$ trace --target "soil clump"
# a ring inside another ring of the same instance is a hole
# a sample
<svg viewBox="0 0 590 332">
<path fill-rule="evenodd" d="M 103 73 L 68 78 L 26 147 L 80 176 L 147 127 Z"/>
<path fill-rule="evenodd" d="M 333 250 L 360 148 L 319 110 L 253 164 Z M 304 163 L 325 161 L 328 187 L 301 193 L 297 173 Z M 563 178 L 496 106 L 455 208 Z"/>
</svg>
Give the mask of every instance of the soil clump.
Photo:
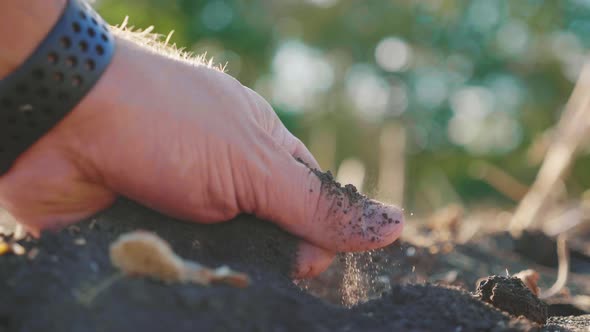
<svg viewBox="0 0 590 332">
<path fill-rule="evenodd" d="M 529 288 L 518 277 L 490 276 L 480 281 L 475 293 L 477 298 L 488 303 L 517 317 L 522 315 L 531 320 L 540 324 L 545 324 L 548 317 L 548 310 L 547 305 L 531 292 Z"/>
</svg>

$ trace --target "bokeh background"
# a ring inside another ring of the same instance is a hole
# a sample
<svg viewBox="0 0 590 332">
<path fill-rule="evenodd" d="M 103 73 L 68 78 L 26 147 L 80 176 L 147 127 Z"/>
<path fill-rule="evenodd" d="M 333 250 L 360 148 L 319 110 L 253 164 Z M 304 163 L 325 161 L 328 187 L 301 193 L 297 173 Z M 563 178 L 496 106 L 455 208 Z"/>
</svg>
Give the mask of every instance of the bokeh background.
<svg viewBox="0 0 590 332">
<path fill-rule="evenodd" d="M 118 25 L 129 15 L 129 25 L 142 30 L 155 25 L 154 31 L 165 36 L 174 29 L 170 42 L 197 54 L 205 53 L 243 83 L 263 95 L 273 106 L 283 121 L 312 151 L 323 168 L 332 170 L 341 181 L 355 184 L 371 195 L 392 203 L 401 204 L 412 213 L 425 215 L 454 202 L 472 209 L 484 206 L 513 207 L 520 200 L 535 177 L 557 122 L 583 66 L 585 51 L 590 41 L 590 0 L 543 1 L 539 0 L 502 1 L 416 0 L 383 1 L 333 0 L 266 0 L 250 1 L 228 0 L 98 0 L 95 5 L 108 22 Z M 590 186 L 590 147 L 587 143 L 562 186 L 569 196 L 581 196 Z"/>
</svg>

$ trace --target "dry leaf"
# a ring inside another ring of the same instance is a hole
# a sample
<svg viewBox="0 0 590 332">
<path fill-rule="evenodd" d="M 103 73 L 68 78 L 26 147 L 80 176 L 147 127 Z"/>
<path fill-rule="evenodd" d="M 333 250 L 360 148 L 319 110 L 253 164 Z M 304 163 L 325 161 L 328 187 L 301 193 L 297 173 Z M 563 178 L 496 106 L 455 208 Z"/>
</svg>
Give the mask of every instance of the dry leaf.
<svg viewBox="0 0 590 332">
<path fill-rule="evenodd" d="M 539 276 L 538 272 L 532 269 L 528 269 L 520 272 L 514 275 L 513 276 L 518 278 L 522 280 L 522 281 L 531 291 L 535 296 L 539 296 L 540 290 L 540 289 L 537 284 L 538 284 Z"/>
</svg>

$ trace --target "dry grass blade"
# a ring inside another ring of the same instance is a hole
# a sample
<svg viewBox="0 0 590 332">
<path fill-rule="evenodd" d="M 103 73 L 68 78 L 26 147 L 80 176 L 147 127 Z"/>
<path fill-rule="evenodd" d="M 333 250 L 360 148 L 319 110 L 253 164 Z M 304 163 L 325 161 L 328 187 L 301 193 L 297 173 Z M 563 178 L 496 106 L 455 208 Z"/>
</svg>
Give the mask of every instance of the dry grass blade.
<svg viewBox="0 0 590 332">
<path fill-rule="evenodd" d="M 548 150 L 540 170 L 534 183 L 530 190 L 520 203 L 510 224 L 510 231 L 515 236 L 519 236 L 522 231 L 533 226 L 539 217 L 542 208 L 547 207 L 551 202 L 551 194 L 563 178 L 566 171 L 574 159 L 577 150 L 590 127 L 590 80 L 590 65 L 586 63 L 584 67 L 557 127 L 555 138 Z"/>
<path fill-rule="evenodd" d="M 567 247 L 567 236 L 564 232 L 558 236 L 557 241 L 558 267 L 558 275 L 557 279 L 550 289 L 542 292 L 539 296 L 540 299 L 546 299 L 551 297 L 559 293 L 563 288 L 567 282 L 569 271 L 569 251 Z"/>
</svg>

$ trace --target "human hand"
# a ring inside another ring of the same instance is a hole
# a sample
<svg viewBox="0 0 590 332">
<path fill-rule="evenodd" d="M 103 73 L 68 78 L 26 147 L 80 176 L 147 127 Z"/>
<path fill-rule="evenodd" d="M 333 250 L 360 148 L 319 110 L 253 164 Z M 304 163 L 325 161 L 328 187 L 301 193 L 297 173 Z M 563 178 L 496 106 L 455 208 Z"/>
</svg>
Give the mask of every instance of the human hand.
<svg viewBox="0 0 590 332">
<path fill-rule="evenodd" d="M 317 174 L 294 158 L 299 158 L 313 168 L 320 167 L 305 146 L 284 127 L 268 103 L 257 94 L 228 75 L 203 65 L 195 66 L 160 55 L 126 40 L 119 39 L 114 58 L 101 80 L 75 109 L 17 160 L 10 171 L 0 177 L 0 203 L 32 232 L 38 234 L 40 230 L 68 224 L 92 215 L 110 205 L 118 195 L 124 195 L 149 207 L 181 219 L 204 223 L 213 223 L 228 220 L 241 213 L 249 213 L 274 222 L 287 231 L 302 238 L 295 277 L 308 277 L 316 275 L 325 269 L 333 259 L 335 252 L 368 250 L 384 246 L 399 238 L 404 220 L 400 210 L 354 194 L 341 195 L 344 191 L 328 181 L 323 182 Z"/>
</svg>

